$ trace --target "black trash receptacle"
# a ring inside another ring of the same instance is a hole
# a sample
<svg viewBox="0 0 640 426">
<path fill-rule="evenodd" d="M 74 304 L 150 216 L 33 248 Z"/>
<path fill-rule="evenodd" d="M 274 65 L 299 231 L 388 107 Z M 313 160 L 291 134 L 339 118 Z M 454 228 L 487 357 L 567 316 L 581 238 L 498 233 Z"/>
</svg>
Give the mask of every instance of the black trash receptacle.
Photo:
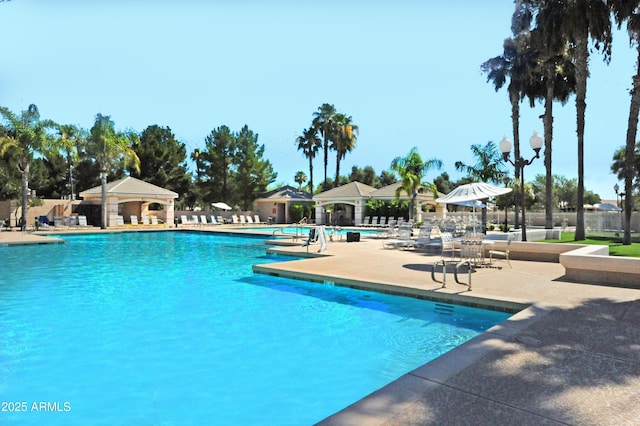
<svg viewBox="0 0 640 426">
<path fill-rule="evenodd" d="M 346 241 L 349 242 L 359 242 L 360 240 L 360 232 L 347 232 L 346 237 Z"/>
</svg>

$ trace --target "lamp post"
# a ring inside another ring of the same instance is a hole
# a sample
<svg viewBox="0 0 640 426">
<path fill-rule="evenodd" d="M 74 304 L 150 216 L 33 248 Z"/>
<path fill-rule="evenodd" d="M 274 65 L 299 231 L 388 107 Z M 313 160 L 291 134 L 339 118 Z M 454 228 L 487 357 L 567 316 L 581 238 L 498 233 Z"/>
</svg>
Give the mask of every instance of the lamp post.
<svg viewBox="0 0 640 426">
<path fill-rule="evenodd" d="M 623 198 L 626 194 L 623 192 L 619 192 L 620 188 L 617 182 L 614 186 L 614 190 L 616 194 L 616 197 L 617 207 L 621 208 L 620 213 L 621 211 L 620 231 L 622 232 L 624 227 L 623 220 L 624 220 L 623 207 Z"/>
<path fill-rule="evenodd" d="M 535 152 L 535 156 L 528 160 L 521 157 L 513 160 L 509 158 L 512 146 L 512 143 L 506 135 L 502 139 L 499 146 L 501 152 L 504 160 L 514 165 L 516 169 L 521 171 L 520 181 L 521 197 L 521 211 L 522 216 L 521 220 L 522 236 L 521 241 L 527 241 L 526 233 L 525 206 L 524 179 L 524 168 L 532 163 L 535 159 L 540 157 L 539 153 L 543 143 L 543 139 L 535 130 L 530 139 L 530 146 Z"/>
</svg>

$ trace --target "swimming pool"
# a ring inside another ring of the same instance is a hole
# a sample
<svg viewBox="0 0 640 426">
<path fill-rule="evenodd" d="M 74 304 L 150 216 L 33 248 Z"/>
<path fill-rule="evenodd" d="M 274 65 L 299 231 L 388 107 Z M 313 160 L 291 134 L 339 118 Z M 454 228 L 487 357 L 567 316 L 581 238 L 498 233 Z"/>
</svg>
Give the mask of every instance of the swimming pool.
<svg viewBox="0 0 640 426">
<path fill-rule="evenodd" d="M 509 317 L 505 314 L 457 306 L 442 306 L 424 301 L 251 273 L 251 264 L 287 260 L 279 256 L 266 256 L 263 238 L 180 232 L 139 232 L 129 233 L 65 236 L 66 244 L 0 248 L 3 272 L 0 281 L 0 401 L 17 403 L 0 412 L 1 424 L 102 424 L 106 425 L 129 424 L 234 424 L 304 425 L 318 421 Z"/>
</svg>

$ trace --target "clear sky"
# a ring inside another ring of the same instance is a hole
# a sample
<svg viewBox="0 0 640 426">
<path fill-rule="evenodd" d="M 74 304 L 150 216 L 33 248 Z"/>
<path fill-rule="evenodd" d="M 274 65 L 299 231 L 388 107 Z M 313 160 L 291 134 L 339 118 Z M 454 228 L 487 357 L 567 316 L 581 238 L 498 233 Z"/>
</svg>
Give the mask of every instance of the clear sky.
<svg viewBox="0 0 640 426">
<path fill-rule="evenodd" d="M 388 169 L 392 158 L 405 155 L 416 145 L 423 158 L 439 158 L 454 181 L 462 176 L 453 167 L 457 160 L 473 164 L 469 146 L 499 140 L 511 131 L 510 107 L 505 89 L 496 93 L 479 69 L 482 62 L 501 53 L 503 40 L 510 35 L 511 1 L 433 0 L 324 0 L 217 0 L 151 1 L 16 0 L 0 3 L 0 104 L 18 113 L 34 102 L 45 119 L 91 128 L 97 113 L 110 115 L 117 129 L 141 131 L 149 125 L 169 126 L 188 151 L 204 147 L 204 138 L 217 126 L 226 125 L 236 132 L 246 123 L 257 134 L 278 175 L 277 182 L 294 184 L 293 177 L 299 169 L 308 174 L 308 162 L 296 148 L 295 139 L 311 123 L 313 113 L 323 102 L 334 104 L 338 111 L 352 116 L 360 131 L 356 149 L 341 163 L 341 174 L 348 174 L 352 166 L 373 166 L 377 173 Z M 606 199 L 616 199 L 612 188 L 618 179 L 609 171 L 614 150 L 624 145 L 635 56 L 625 31 L 615 33 L 611 65 L 605 66 L 599 54 L 592 55 L 588 87 L 585 143 L 586 187 Z M 564 106 L 554 105 L 553 173 L 570 178 L 577 178 L 577 148 L 574 97 Z M 541 104 L 532 109 L 523 104 L 521 115 L 522 155 L 533 154 L 527 140 L 534 130 L 543 133 Z M 545 172 L 542 158 L 524 170 L 527 181 Z M 322 181 L 323 165 L 319 158 L 314 165 L 314 182 Z M 331 152 L 328 175 L 335 175 L 335 154 Z M 430 181 L 441 172 L 432 170 L 426 178 Z"/>
</svg>

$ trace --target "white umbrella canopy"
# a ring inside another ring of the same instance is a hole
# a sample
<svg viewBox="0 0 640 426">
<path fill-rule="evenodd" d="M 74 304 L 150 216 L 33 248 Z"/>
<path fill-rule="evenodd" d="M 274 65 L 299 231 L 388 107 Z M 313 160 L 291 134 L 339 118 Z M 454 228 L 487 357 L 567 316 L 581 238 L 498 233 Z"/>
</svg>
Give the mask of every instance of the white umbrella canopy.
<svg viewBox="0 0 640 426">
<path fill-rule="evenodd" d="M 512 188 L 504 188 L 498 187 L 482 182 L 472 183 L 459 186 L 445 196 L 436 199 L 436 203 L 455 204 L 461 202 L 466 202 L 476 200 L 487 199 L 491 197 L 502 195 L 511 192 Z"/>
<path fill-rule="evenodd" d="M 502 195 L 511 192 L 512 188 L 502 188 L 481 182 L 476 182 L 459 186 L 445 196 L 436 199 L 436 202 L 446 204 L 456 204 L 470 202 L 472 203 L 475 218 L 475 200 L 487 199 L 491 197 Z M 476 223 L 474 219 L 474 233 Z"/>
<path fill-rule="evenodd" d="M 215 209 L 216 208 L 223 210 L 232 210 L 232 207 L 231 207 L 227 204 L 223 202 L 215 202 L 217 203 L 212 203 L 212 205 Z"/>
<path fill-rule="evenodd" d="M 609 211 L 614 211 L 618 212 L 623 210 L 621 208 L 609 203 L 603 203 L 599 204 L 595 204 L 594 207 L 596 210 Z"/>
</svg>

